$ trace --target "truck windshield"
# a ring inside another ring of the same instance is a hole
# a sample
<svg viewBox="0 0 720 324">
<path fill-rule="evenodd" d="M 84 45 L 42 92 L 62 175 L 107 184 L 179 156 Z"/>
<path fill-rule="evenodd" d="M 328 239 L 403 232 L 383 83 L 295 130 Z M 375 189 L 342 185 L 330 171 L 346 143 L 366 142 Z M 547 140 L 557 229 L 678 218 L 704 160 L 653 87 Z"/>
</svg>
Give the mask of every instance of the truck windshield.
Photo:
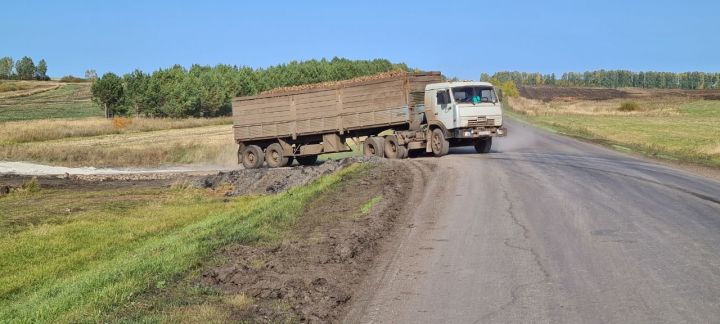
<svg viewBox="0 0 720 324">
<path fill-rule="evenodd" d="M 489 87 L 477 86 L 467 86 L 465 87 L 457 87 L 452 89 L 454 98 L 457 103 L 468 103 L 477 104 L 483 102 L 497 102 L 497 98 L 493 88 Z"/>
</svg>

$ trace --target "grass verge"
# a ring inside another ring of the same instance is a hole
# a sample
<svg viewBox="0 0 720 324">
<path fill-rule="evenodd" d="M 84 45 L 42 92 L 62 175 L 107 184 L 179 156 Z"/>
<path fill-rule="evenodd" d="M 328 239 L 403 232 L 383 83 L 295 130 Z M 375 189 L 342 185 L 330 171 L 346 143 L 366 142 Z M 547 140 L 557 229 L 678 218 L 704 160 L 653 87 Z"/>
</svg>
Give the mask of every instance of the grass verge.
<svg viewBox="0 0 720 324">
<path fill-rule="evenodd" d="M 241 197 L 228 200 L 193 189 L 150 189 L 146 192 L 131 190 L 124 192 L 75 192 L 42 190 L 25 194 L 14 194 L 0 199 L 0 208 L 14 216 L 13 227 L 0 241 L 0 318 L 9 322 L 55 322 L 100 321 L 144 292 L 162 287 L 200 264 L 213 250 L 230 243 L 254 243 L 275 241 L 292 225 L 311 199 L 326 191 L 344 178 L 367 167 L 356 164 L 312 183 L 275 196 Z M 48 196 L 55 196 L 53 207 L 43 209 Z M 146 199 L 132 195 L 150 195 Z M 3 224 L 8 224 L 6 217 L 3 213 Z"/>
</svg>

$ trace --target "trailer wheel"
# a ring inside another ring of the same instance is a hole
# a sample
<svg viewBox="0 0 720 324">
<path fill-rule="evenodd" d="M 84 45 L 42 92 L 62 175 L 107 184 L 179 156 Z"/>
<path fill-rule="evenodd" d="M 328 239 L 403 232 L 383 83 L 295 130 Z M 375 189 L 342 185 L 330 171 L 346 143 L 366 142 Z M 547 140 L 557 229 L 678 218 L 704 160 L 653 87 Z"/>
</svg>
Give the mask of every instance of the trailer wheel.
<svg viewBox="0 0 720 324">
<path fill-rule="evenodd" d="M 449 151 L 450 145 L 443 132 L 440 128 L 436 128 L 432 130 L 431 144 L 431 148 L 434 155 L 438 157 L 446 155 Z"/>
<path fill-rule="evenodd" d="M 259 168 L 263 164 L 264 160 L 264 155 L 262 150 L 259 146 L 255 145 L 249 145 L 243 150 L 242 155 L 242 161 L 243 165 L 246 169 L 250 169 Z"/>
<path fill-rule="evenodd" d="M 475 142 L 474 147 L 477 153 L 482 153 L 480 154 L 489 153 L 492 145 L 492 137 L 488 137 L 486 138 L 479 139 Z"/>
<path fill-rule="evenodd" d="M 373 156 L 384 157 L 384 141 L 382 138 L 374 137 L 369 137 L 364 141 L 363 148 L 363 156 Z"/>
<path fill-rule="evenodd" d="M 305 166 L 309 165 L 313 165 L 317 162 L 318 156 L 319 155 L 311 155 L 307 156 L 302 156 L 296 157 L 297 160 L 300 165 L 304 165 Z"/>
<path fill-rule="evenodd" d="M 287 166 L 289 161 L 288 157 L 284 156 L 283 147 L 278 143 L 273 143 L 266 148 L 265 155 L 265 160 L 269 167 L 282 167 Z"/>
<path fill-rule="evenodd" d="M 399 144 L 396 135 L 389 135 L 384 138 L 384 153 L 387 158 L 392 159 L 401 159 L 406 157 L 407 151 L 405 147 Z"/>
</svg>

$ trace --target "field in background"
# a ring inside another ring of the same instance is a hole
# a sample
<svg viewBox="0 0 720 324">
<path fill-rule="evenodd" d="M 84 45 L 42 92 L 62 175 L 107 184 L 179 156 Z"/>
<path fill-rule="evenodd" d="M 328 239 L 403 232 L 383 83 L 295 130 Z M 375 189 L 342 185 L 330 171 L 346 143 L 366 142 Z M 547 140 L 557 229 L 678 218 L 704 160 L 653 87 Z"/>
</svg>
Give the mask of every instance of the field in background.
<svg viewBox="0 0 720 324">
<path fill-rule="evenodd" d="M 621 150 L 629 150 L 664 159 L 697 163 L 711 166 L 720 167 L 720 100 L 705 100 L 719 95 L 719 91 L 615 89 L 604 89 L 544 88 L 539 87 L 520 92 L 528 97 L 510 98 L 508 102 L 512 108 L 509 113 L 565 134 L 606 144 Z"/>
<path fill-rule="evenodd" d="M 50 81 L 1 81 L 0 87 L 17 90 L 0 92 L 0 122 L 7 121 L 42 119 L 94 117 L 103 116 L 104 112 L 99 106 L 91 101 L 90 83 L 73 83 L 69 84 Z"/>
<path fill-rule="evenodd" d="M 177 164 L 206 163 L 229 165 L 237 165 L 236 152 L 237 148 L 234 143 L 230 124 L 209 126 L 138 132 L 125 132 L 116 134 L 82 137 L 70 137 L 52 140 L 0 144 L 0 160 L 29 161 L 54 165 L 69 166 L 119 167 L 148 167 Z"/>
</svg>

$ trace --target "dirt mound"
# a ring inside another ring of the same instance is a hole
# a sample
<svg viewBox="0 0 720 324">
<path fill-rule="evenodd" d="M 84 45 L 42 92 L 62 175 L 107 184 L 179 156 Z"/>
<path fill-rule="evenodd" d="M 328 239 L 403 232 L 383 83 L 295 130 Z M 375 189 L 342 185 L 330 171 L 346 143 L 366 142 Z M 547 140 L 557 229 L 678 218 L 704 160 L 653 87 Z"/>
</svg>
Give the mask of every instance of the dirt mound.
<svg viewBox="0 0 720 324">
<path fill-rule="evenodd" d="M 413 180 L 405 162 L 392 162 L 383 164 L 343 182 L 340 186 L 310 204 L 289 236 L 278 246 L 264 248 L 238 245 L 227 248 L 219 252 L 221 258 L 231 260 L 223 265 L 206 270 L 198 280 L 202 284 L 229 295 L 243 294 L 252 300 L 252 305 L 242 310 L 233 310 L 233 320 L 265 323 L 286 322 L 337 322 L 341 320 L 346 306 L 372 264 L 373 257 L 378 253 L 379 240 L 389 234 L 403 209 L 412 187 Z M 366 215 L 361 212 L 361 207 L 376 197 L 383 197 Z"/>
<path fill-rule="evenodd" d="M 246 170 L 236 170 L 228 172 L 221 172 L 216 175 L 206 177 L 195 184 L 199 187 L 216 189 L 223 186 L 231 185 L 231 189 L 226 194 L 232 196 L 255 194 L 272 194 L 285 191 L 296 186 L 307 184 L 320 177 L 345 167 L 355 162 L 380 163 L 383 159 L 373 158 L 358 157 L 338 160 L 329 160 L 321 164 L 312 166 L 303 166 L 279 168 L 266 168 Z"/>
<path fill-rule="evenodd" d="M 349 84 L 368 81 L 385 79 L 398 77 L 406 75 L 407 71 L 398 70 L 390 71 L 368 76 L 363 76 L 347 80 L 331 81 L 311 84 L 283 87 L 268 90 L 260 93 L 261 95 L 268 94 L 272 94 L 296 91 L 313 89 L 328 88 L 333 88 Z"/>
</svg>

